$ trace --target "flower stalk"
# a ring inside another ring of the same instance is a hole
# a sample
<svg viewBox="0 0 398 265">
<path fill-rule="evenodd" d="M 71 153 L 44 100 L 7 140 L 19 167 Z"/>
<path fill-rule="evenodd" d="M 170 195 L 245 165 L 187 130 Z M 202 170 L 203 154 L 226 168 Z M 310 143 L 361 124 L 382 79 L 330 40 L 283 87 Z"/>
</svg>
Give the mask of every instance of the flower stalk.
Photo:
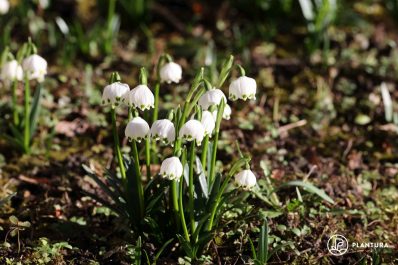
<svg viewBox="0 0 398 265">
<path fill-rule="evenodd" d="M 219 136 L 220 126 L 224 109 L 225 105 L 226 104 L 224 100 L 221 100 L 221 102 L 218 108 L 217 116 L 216 121 L 216 125 L 214 131 L 214 139 L 211 157 L 210 172 L 208 176 L 208 181 L 211 185 L 213 183 L 215 176 L 215 166 L 216 162 L 217 150 Z"/>
<path fill-rule="evenodd" d="M 28 76 L 26 76 L 25 79 L 24 99 L 24 138 L 23 145 L 25 153 L 29 154 L 30 152 L 30 99 L 31 95 L 30 90 L 30 86 Z"/>
<path fill-rule="evenodd" d="M 13 124 L 16 126 L 20 125 L 19 124 L 19 116 L 17 106 L 17 90 L 18 82 L 17 80 L 13 80 L 11 85 L 12 87 L 12 102 L 13 120 Z"/>
</svg>

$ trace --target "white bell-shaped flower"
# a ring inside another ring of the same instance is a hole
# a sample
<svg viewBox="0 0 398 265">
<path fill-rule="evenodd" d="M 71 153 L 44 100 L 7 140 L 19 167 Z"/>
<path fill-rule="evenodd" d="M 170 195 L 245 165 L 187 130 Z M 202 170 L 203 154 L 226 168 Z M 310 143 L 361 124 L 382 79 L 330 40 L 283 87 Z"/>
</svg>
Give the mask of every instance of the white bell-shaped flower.
<svg viewBox="0 0 398 265">
<path fill-rule="evenodd" d="M 13 61 L 6 62 L 3 66 L 1 70 L 0 79 L 7 81 L 22 80 L 23 78 L 23 70 L 16 60 L 11 60 Z"/>
<path fill-rule="evenodd" d="M 39 8 L 46 9 L 48 8 L 50 4 L 49 1 L 51 0 L 38 0 L 38 5 L 41 7 Z"/>
<path fill-rule="evenodd" d="M 166 119 L 156 120 L 152 125 L 151 130 L 151 137 L 156 140 L 161 140 L 167 144 L 174 142 L 175 138 L 175 129 L 174 125 L 170 120 Z"/>
<path fill-rule="evenodd" d="M 250 190 L 252 188 L 256 185 L 256 177 L 253 172 L 249 169 L 245 169 L 235 175 L 235 184 L 239 187 L 240 187 L 246 190 Z"/>
<path fill-rule="evenodd" d="M 174 82 L 175 83 L 179 83 L 179 82 L 182 77 L 182 69 L 180 65 L 174 62 L 169 62 L 162 66 L 160 70 L 160 74 L 161 82 L 165 82 L 170 84 L 170 83 Z"/>
<path fill-rule="evenodd" d="M 199 106 L 204 110 L 206 110 L 211 106 L 215 105 L 219 105 L 221 102 L 221 100 L 225 100 L 223 101 L 227 102 L 227 100 L 224 94 L 220 89 L 215 89 L 215 88 L 205 92 L 200 98 L 198 102 Z"/>
<path fill-rule="evenodd" d="M 183 166 L 178 157 L 173 156 L 173 157 L 166 158 L 162 163 L 161 166 L 160 171 L 160 175 L 164 178 L 166 178 L 170 180 L 179 180 L 181 177 L 183 173 Z"/>
<path fill-rule="evenodd" d="M 47 61 L 43 58 L 40 56 L 36 54 L 32 54 L 26 58 L 22 61 L 22 67 L 24 71 L 28 78 L 29 79 L 35 79 L 39 81 L 40 82 L 44 81 L 44 78 L 47 73 Z"/>
<path fill-rule="evenodd" d="M 148 87 L 147 85 L 143 85 L 141 84 L 136 87 L 126 94 L 125 95 L 126 100 L 125 101 L 127 105 L 137 108 L 141 110 L 144 110 L 149 109 L 154 107 L 154 96 L 152 92 Z"/>
<path fill-rule="evenodd" d="M 149 136 L 150 130 L 148 123 L 143 119 L 139 117 L 135 117 L 128 123 L 126 127 L 125 132 L 126 137 L 130 140 L 136 140 L 137 142 L 141 142 L 141 141 Z"/>
<path fill-rule="evenodd" d="M 232 111 L 231 107 L 227 104 L 225 104 L 222 118 L 226 120 L 229 120 L 231 116 Z M 217 115 L 218 111 L 216 110 L 215 109 L 212 113 L 215 120 L 217 119 Z"/>
<path fill-rule="evenodd" d="M 251 99 L 255 99 L 256 92 L 257 86 L 255 79 L 249 77 L 243 76 L 242 76 L 237 79 L 231 82 L 230 86 L 229 87 L 229 98 L 232 100 L 242 99 L 244 100 Z"/>
<path fill-rule="evenodd" d="M 211 136 L 213 131 L 215 127 L 215 120 L 212 113 L 208 111 L 203 111 L 202 114 L 201 122 L 203 126 L 205 133 L 205 135 L 207 135 Z"/>
<path fill-rule="evenodd" d="M 204 137 L 205 131 L 204 127 L 203 127 L 202 123 L 197 120 L 189 120 L 184 124 L 180 130 L 179 135 L 181 138 L 187 141 L 191 141 L 196 140 L 197 145 L 201 145 L 201 143 Z"/>
<path fill-rule="evenodd" d="M 10 4 L 8 0 L 0 0 L 0 15 L 2 15 L 7 14 L 10 8 Z"/>
<path fill-rule="evenodd" d="M 113 83 L 108 85 L 104 88 L 102 96 L 102 100 L 103 104 L 111 104 L 113 107 L 118 105 L 125 100 L 124 95 L 128 93 L 130 90 L 129 86 L 127 84 L 119 82 L 115 82 Z"/>
</svg>

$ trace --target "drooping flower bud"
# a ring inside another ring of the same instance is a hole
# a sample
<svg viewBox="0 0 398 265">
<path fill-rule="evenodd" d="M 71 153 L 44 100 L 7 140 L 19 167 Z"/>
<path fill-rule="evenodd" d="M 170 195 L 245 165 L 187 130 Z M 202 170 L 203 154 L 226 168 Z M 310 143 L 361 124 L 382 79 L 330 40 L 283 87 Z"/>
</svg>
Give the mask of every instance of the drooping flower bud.
<svg viewBox="0 0 398 265">
<path fill-rule="evenodd" d="M 139 117 L 135 117 L 128 123 L 126 127 L 125 132 L 126 137 L 130 140 L 136 140 L 137 142 L 141 142 L 141 141 L 149 136 L 150 130 L 148 123 L 143 119 Z"/>
<path fill-rule="evenodd" d="M 167 144 L 174 142 L 175 138 L 175 129 L 174 125 L 170 120 L 166 119 L 161 119 L 163 120 L 158 120 L 153 123 L 151 129 L 151 137 L 156 140 L 160 140 L 159 139 L 163 141 Z"/>
<path fill-rule="evenodd" d="M 175 83 L 179 83 L 179 82 L 182 77 L 182 69 L 180 65 L 174 62 L 169 62 L 162 66 L 160 70 L 160 74 L 161 82 L 165 82 L 170 84 L 170 83 L 174 82 Z"/>
<path fill-rule="evenodd" d="M 223 113 L 222 118 L 226 120 L 229 120 L 232 112 L 231 107 L 227 104 L 226 103 L 224 109 Z M 215 120 L 217 119 L 217 115 L 218 111 L 216 110 L 215 109 L 212 113 Z"/>
<path fill-rule="evenodd" d="M 198 102 L 198 104 L 203 110 L 207 110 L 209 107 L 214 105 L 218 106 L 221 102 L 221 100 L 224 100 L 226 104 L 227 100 L 224 94 L 220 89 L 215 89 L 215 88 L 205 92 L 200 98 Z"/>
<path fill-rule="evenodd" d="M 6 62 L 3 66 L 1 70 L 0 79 L 7 81 L 12 81 L 17 80 L 19 81 L 23 79 L 23 70 L 16 60 L 11 60 L 13 61 Z"/>
<path fill-rule="evenodd" d="M 256 185 L 256 177 L 253 172 L 249 169 L 245 169 L 235 175 L 235 184 L 239 187 L 240 187 L 246 190 L 250 190 L 252 188 Z"/>
<path fill-rule="evenodd" d="M 189 120 L 184 124 L 180 130 L 179 135 L 181 138 L 187 141 L 191 141 L 196 140 L 196 144 L 200 145 L 204 137 L 205 131 L 203 126 L 202 123 L 197 120 Z"/>
<path fill-rule="evenodd" d="M 125 101 L 124 97 L 130 90 L 129 86 L 127 84 L 119 82 L 115 82 L 113 83 L 108 85 L 104 88 L 102 96 L 102 103 L 105 104 L 110 104 L 114 107 L 120 105 L 118 104 Z"/>
<path fill-rule="evenodd" d="M 44 81 L 44 78 L 47 73 L 47 61 L 43 58 L 40 56 L 36 54 L 32 54 L 26 58 L 22 61 L 22 67 L 29 80 L 35 79 L 39 81 L 40 82 Z"/>
<path fill-rule="evenodd" d="M 181 177 L 183 173 L 183 166 L 178 157 L 173 156 L 166 159 L 162 162 L 160 170 L 160 175 L 164 178 L 166 178 L 170 180 L 179 180 Z"/>
<path fill-rule="evenodd" d="M 154 96 L 150 89 L 149 89 L 147 85 L 139 85 L 133 89 L 129 92 L 125 94 L 125 103 L 129 105 L 130 106 L 137 108 L 143 111 L 144 110 L 149 109 L 154 107 Z"/>
<path fill-rule="evenodd" d="M 244 76 L 242 76 L 237 79 L 231 82 L 230 86 L 229 87 L 229 98 L 232 100 L 242 99 L 243 100 L 251 99 L 255 99 L 256 92 L 257 86 L 256 81 L 252 78 Z"/>
<path fill-rule="evenodd" d="M 203 126 L 205 133 L 205 135 L 207 135 L 211 136 L 213 131 L 215 127 L 215 120 L 212 113 L 208 111 L 203 111 L 202 114 L 201 122 Z"/>
</svg>

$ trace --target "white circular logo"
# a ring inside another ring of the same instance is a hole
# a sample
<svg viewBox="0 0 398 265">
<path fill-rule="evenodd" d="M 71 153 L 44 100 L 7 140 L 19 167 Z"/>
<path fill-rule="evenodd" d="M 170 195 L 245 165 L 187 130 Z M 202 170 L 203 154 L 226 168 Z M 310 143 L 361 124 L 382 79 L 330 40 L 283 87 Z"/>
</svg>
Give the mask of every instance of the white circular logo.
<svg viewBox="0 0 398 265">
<path fill-rule="evenodd" d="M 331 236 L 330 237 L 327 243 L 327 247 L 329 251 L 332 255 L 339 256 L 343 255 L 344 254 L 348 251 L 348 241 L 344 236 L 337 234 Z"/>
</svg>

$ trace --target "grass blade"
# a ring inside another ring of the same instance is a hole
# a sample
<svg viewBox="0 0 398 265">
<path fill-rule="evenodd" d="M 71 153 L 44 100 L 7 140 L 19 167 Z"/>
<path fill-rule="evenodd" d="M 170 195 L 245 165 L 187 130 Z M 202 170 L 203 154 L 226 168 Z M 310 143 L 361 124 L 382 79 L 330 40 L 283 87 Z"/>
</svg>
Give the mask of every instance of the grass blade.
<svg viewBox="0 0 398 265">
<path fill-rule="evenodd" d="M 326 194 L 325 191 L 320 189 L 316 187 L 312 184 L 308 182 L 305 182 L 297 180 L 296 181 L 292 181 L 282 184 L 279 188 L 285 187 L 288 186 L 301 187 L 305 190 L 309 192 L 317 195 L 324 200 L 328 202 L 333 204 L 335 203 L 333 199 Z"/>
</svg>

